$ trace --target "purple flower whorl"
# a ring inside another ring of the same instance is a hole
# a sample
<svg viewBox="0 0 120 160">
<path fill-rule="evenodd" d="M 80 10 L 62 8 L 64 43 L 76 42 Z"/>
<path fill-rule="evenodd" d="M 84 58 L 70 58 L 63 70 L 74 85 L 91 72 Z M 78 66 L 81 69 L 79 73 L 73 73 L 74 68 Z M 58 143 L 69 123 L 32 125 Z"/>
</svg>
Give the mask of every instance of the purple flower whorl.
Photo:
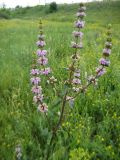
<svg viewBox="0 0 120 160">
<path fill-rule="evenodd" d="M 30 73 L 31 77 L 31 79 L 30 80 L 32 85 L 33 85 L 31 90 L 34 95 L 33 98 L 33 102 L 38 105 L 38 111 L 43 112 L 41 113 L 46 113 L 48 110 L 48 106 L 43 102 L 44 96 L 42 92 L 42 88 L 40 84 L 41 82 L 41 78 L 39 76 L 45 75 L 47 77 L 47 81 L 46 81 L 47 83 L 52 85 L 53 87 L 54 85 L 57 81 L 54 76 L 50 76 L 51 72 L 51 68 L 48 65 L 47 50 L 44 49 L 45 44 L 46 46 L 45 39 L 45 35 L 43 33 L 43 29 L 41 19 L 40 21 L 39 26 L 40 32 L 39 30 L 38 40 L 36 44 L 38 48 L 36 52 L 36 53 L 33 54 L 33 63 L 32 68 Z"/>
<path fill-rule="evenodd" d="M 48 111 L 48 107 L 44 102 L 43 104 L 44 95 L 42 93 L 42 88 L 40 84 L 41 82 L 41 78 L 38 76 L 43 75 L 47 75 L 49 74 L 51 70 L 47 67 L 46 69 L 45 67 L 48 63 L 48 58 L 46 57 L 47 53 L 47 51 L 43 49 L 46 44 L 44 38 L 45 40 L 45 35 L 44 37 L 42 27 L 42 23 L 40 20 L 40 27 L 39 25 L 40 32 L 38 36 L 38 40 L 36 44 L 37 44 L 38 48 L 38 49 L 35 54 L 34 52 L 33 63 L 33 67 L 31 71 L 31 84 L 33 85 L 32 90 L 31 90 L 34 95 L 33 98 L 33 102 L 38 105 L 38 111 L 45 113 Z"/>
<path fill-rule="evenodd" d="M 75 22 L 75 27 L 77 30 L 78 31 L 73 31 L 73 35 L 75 38 L 75 42 L 72 42 L 71 47 L 74 48 L 82 48 L 83 47 L 82 43 L 83 33 L 80 31 L 83 27 L 84 29 L 85 23 L 85 21 L 83 20 L 86 15 L 85 12 L 86 8 L 82 2 L 80 5 L 80 7 L 76 15 L 77 16 L 77 20 Z"/>
<path fill-rule="evenodd" d="M 112 46 L 112 38 L 111 29 L 111 25 L 108 25 L 107 38 L 106 42 L 105 43 L 105 48 L 103 50 L 103 54 L 102 58 L 100 58 L 99 62 L 101 66 L 99 66 L 96 70 L 97 75 L 98 77 L 101 76 L 106 73 L 106 71 L 105 67 L 108 67 L 110 64 L 109 55 L 110 57 Z"/>
<path fill-rule="evenodd" d="M 85 12 L 86 8 L 83 3 L 80 3 L 80 7 L 76 15 L 77 16 L 77 20 L 75 22 L 75 31 L 72 32 L 74 33 L 72 33 L 75 40 L 75 41 L 71 43 L 71 46 L 74 50 L 75 48 L 75 51 L 73 55 L 71 56 L 72 60 L 72 64 L 69 66 L 70 74 L 69 81 L 68 79 L 69 84 L 73 85 L 72 86 L 73 91 L 75 92 L 79 92 L 81 83 L 80 76 L 79 64 L 78 61 L 79 63 L 79 58 L 80 58 L 78 54 L 78 49 L 82 49 L 83 47 L 82 41 L 83 37 L 83 32 L 81 30 L 83 27 L 84 29 L 85 21 L 83 20 L 86 15 Z"/>
</svg>

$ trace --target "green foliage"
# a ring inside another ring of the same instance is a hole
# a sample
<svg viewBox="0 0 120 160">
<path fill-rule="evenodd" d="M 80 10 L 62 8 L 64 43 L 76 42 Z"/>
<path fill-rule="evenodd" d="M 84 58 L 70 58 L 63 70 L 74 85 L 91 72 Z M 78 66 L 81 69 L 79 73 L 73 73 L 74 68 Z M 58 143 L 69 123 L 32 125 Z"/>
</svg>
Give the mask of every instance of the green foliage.
<svg viewBox="0 0 120 160">
<path fill-rule="evenodd" d="M 23 8 L 22 7 L 18 5 L 14 8 L 17 9 Z"/>
<path fill-rule="evenodd" d="M 21 7 L 15 8 L 15 10 L 12 9 L 10 12 L 11 18 L 15 18 L 30 19 L 37 19 L 41 17 L 44 19 L 48 20 L 64 22 L 73 22 L 75 17 L 76 11 L 78 8 L 78 4 L 61 4 L 56 6 L 59 8 L 58 11 L 51 14 L 49 14 L 49 5 L 44 5 L 46 6 L 40 5 L 32 7 L 27 7 L 23 8 Z M 103 20 L 107 23 L 105 24 L 112 23 L 119 23 L 120 16 L 119 15 L 120 1 L 100 2 L 95 1 L 97 2 L 87 3 L 86 2 L 87 11 L 87 15 L 89 15 L 90 16 L 86 16 L 87 21 L 91 23 L 95 23 L 95 22 L 99 23 Z M 96 13 L 99 18 L 97 20 L 96 17 Z M 114 11 L 113 13 L 113 9 L 114 7 Z M 104 18 L 103 16 L 104 13 Z"/>
<path fill-rule="evenodd" d="M 49 6 L 49 12 L 52 13 L 57 11 L 57 6 L 56 2 L 51 2 Z"/>
<path fill-rule="evenodd" d="M 82 81 L 84 84 L 84 73 L 87 72 L 87 75 L 91 75 L 97 66 L 103 48 L 105 37 L 105 27 L 108 22 L 112 23 L 113 41 L 113 46 L 112 53 L 110 57 L 111 63 L 107 73 L 99 79 L 98 86 L 89 88 L 86 94 L 81 94 L 78 98 L 73 109 L 70 108 L 68 104 L 66 107 L 64 121 L 62 129 L 58 132 L 58 136 L 55 139 L 57 143 L 54 148 L 50 156 L 50 160 L 64 160 L 81 158 L 91 160 L 119 160 L 120 154 L 120 82 L 119 84 L 120 76 L 120 46 L 119 42 L 120 36 L 119 8 L 120 2 L 113 2 L 107 6 L 107 5 L 100 2 L 98 7 L 95 2 L 90 4 L 89 3 L 86 20 L 86 27 L 84 30 L 84 46 L 85 46 L 81 52 L 80 63 Z M 43 157 L 46 152 L 51 135 L 50 128 L 48 122 L 42 114 L 38 113 L 36 108 L 32 102 L 31 87 L 29 81 L 29 74 L 31 66 L 32 54 L 36 49 L 35 44 L 38 32 L 38 20 L 33 19 L 29 20 L 12 19 L 10 20 L 0 20 L 0 91 L 0 122 L 1 126 L 0 133 L 0 142 L 1 146 L 0 155 L 1 160 L 15 160 L 15 146 L 21 143 L 23 156 L 23 160 L 43 160 Z M 43 21 L 46 38 L 46 48 L 49 52 L 49 62 L 52 69 L 58 80 L 66 79 L 67 72 L 64 68 L 68 66 L 72 52 L 71 48 L 69 47 L 72 38 L 71 34 L 73 30 L 73 19 L 78 5 L 69 5 L 61 5 L 59 11 L 45 17 L 47 18 Z M 52 127 L 58 118 L 57 113 L 60 109 L 60 100 L 57 99 L 52 92 L 52 89 L 46 86 L 47 90 L 46 92 L 50 92 L 51 104 L 48 104 L 50 113 L 48 114 Z M 27 9 L 26 13 L 22 16 L 14 11 L 13 17 L 17 17 L 18 15 L 22 17 L 36 17 L 36 16 L 45 15 L 43 7 L 37 6 L 36 8 L 32 7 Z"/>
<path fill-rule="evenodd" d="M 11 14 L 10 10 L 3 8 L 4 9 L 0 9 L 0 19 L 10 19 L 10 14 Z"/>
<path fill-rule="evenodd" d="M 90 160 L 90 156 L 89 153 L 82 148 L 79 147 L 78 149 L 74 149 L 71 151 L 70 152 L 70 160 Z"/>
</svg>

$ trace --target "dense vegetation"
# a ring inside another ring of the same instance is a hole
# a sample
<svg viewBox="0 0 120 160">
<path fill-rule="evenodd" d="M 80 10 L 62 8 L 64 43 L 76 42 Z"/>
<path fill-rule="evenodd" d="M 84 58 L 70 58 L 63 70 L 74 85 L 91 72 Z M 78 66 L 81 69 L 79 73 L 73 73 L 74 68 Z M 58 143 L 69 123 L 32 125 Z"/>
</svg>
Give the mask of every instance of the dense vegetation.
<svg viewBox="0 0 120 160">
<path fill-rule="evenodd" d="M 73 16 L 78 8 L 78 4 L 65 4 L 61 5 L 57 5 L 57 12 L 49 13 L 51 12 L 50 7 L 50 5 L 43 6 L 41 5 L 33 7 L 27 7 L 23 8 L 17 5 L 15 9 L 4 9 L 6 8 L 0 9 L 0 17 L 2 17 L 1 14 L 3 15 L 4 14 L 9 18 L 15 18 L 30 19 L 34 19 L 42 17 L 45 19 L 49 20 L 71 22 L 74 20 L 74 16 Z M 113 1 L 109 2 L 95 2 L 86 4 L 87 8 L 87 14 L 90 16 L 87 16 L 87 19 L 91 22 L 97 21 L 101 22 L 103 19 L 107 23 L 112 20 L 112 23 L 116 23 L 119 21 L 120 7 L 120 2 L 118 1 Z M 100 18 L 96 18 L 96 16 L 98 17 Z M 97 12 L 97 16 L 96 14 Z M 104 14 L 104 18 L 103 16 Z"/>
<path fill-rule="evenodd" d="M 73 24 L 78 5 L 66 5 L 68 4 L 58 6 L 58 11 L 55 13 L 47 13 L 48 6 L 45 7 L 41 6 L 22 8 L 17 8 L 14 10 L 8 10 L 4 9 L 4 12 L 9 12 L 9 20 L 0 19 L 0 90 L 0 108 L 1 106 L 0 117 L 1 131 L 0 142 L 1 146 L 0 155 L 0 160 L 11 160 L 15 159 L 15 149 L 16 145 L 20 144 L 22 148 L 23 160 L 43 160 L 43 156 L 45 153 L 50 137 L 49 125 L 46 126 L 46 120 L 41 114 L 37 112 L 36 108 L 33 104 L 32 99 L 29 73 L 32 61 L 32 54 L 36 49 L 35 43 L 37 39 L 38 29 L 38 18 L 43 16 L 44 27 L 44 31 L 46 35 L 46 48 L 50 51 L 49 58 L 49 63 L 58 79 L 65 79 L 67 74 L 65 68 L 69 62 L 69 58 L 72 52 L 70 45 L 72 38 L 71 34 L 73 30 Z M 112 54 L 110 58 L 111 64 L 106 75 L 100 78 L 97 87 L 91 86 L 86 94 L 81 94 L 78 98 L 73 109 L 67 106 L 62 130 L 58 134 L 57 145 L 55 145 L 53 152 L 51 155 L 50 160 L 114 160 L 119 160 L 120 154 L 120 40 L 120 1 L 109 2 L 100 3 L 96 2 L 87 4 L 87 9 L 86 26 L 84 30 L 84 48 L 81 53 L 80 65 L 82 77 L 83 79 L 85 71 L 88 76 L 93 72 L 98 65 L 98 61 L 101 55 L 105 40 L 106 24 L 112 23 L 113 41 L 113 45 Z M 57 119 L 52 117 L 59 111 L 59 103 L 52 93 L 50 98 L 53 98 L 53 102 L 50 107 L 55 112 L 51 113 L 49 117 L 53 124 Z M 50 87 L 48 92 L 51 92 Z M 4 13 L 1 10 L 0 13 Z"/>
</svg>

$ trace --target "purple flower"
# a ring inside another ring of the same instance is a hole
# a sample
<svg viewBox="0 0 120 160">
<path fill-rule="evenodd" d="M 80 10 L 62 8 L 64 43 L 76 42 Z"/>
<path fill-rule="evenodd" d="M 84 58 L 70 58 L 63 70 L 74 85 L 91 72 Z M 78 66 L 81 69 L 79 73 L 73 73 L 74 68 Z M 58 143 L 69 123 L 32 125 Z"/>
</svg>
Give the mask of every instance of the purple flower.
<svg viewBox="0 0 120 160">
<path fill-rule="evenodd" d="M 96 70 L 97 75 L 100 76 L 104 75 L 106 73 L 106 69 L 104 68 L 98 67 Z"/>
<path fill-rule="evenodd" d="M 76 73 L 80 73 L 80 69 L 76 69 L 75 71 Z"/>
<path fill-rule="evenodd" d="M 32 88 L 32 92 L 35 94 L 41 94 L 42 93 L 42 89 L 41 86 L 33 86 Z"/>
<path fill-rule="evenodd" d="M 72 81 L 73 84 L 81 84 L 81 80 L 77 78 L 74 78 Z"/>
<path fill-rule="evenodd" d="M 83 28 L 85 24 L 85 23 L 86 22 L 82 21 L 79 20 L 75 22 L 75 27 L 79 28 Z"/>
<path fill-rule="evenodd" d="M 37 43 L 36 43 L 38 47 L 44 47 L 46 45 L 45 41 L 39 40 L 41 41 L 37 41 Z"/>
<path fill-rule="evenodd" d="M 43 112 L 41 113 L 46 113 L 48 111 L 48 107 L 44 102 L 42 105 L 41 103 L 38 107 L 38 111 Z"/>
<path fill-rule="evenodd" d="M 103 58 L 102 57 L 99 61 L 101 65 L 105 66 L 109 66 L 110 65 L 110 61 Z"/>
<path fill-rule="evenodd" d="M 46 68 L 41 70 L 41 74 L 48 75 L 51 71 L 50 67 Z"/>
<path fill-rule="evenodd" d="M 39 75 L 39 69 L 32 69 L 30 74 L 33 75 Z"/>
<path fill-rule="evenodd" d="M 43 100 L 43 95 L 39 94 L 37 96 L 36 94 L 33 98 L 34 103 L 38 103 L 38 102 Z"/>
<path fill-rule="evenodd" d="M 43 56 L 44 57 L 40 57 L 38 60 L 38 64 L 42 65 L 46 65 L 48 62 L 48 58 L 47 58 Z"/>
<path fill-rule="evenodd" d="M 80 73 L 76 73 L 75 71 L 74 76 L 76 77 L 80 77 Z"/>
<path fill-rule="evenodd" d="M 32 78 L 31 79 L 31 83 L 35 85 L 38 85 L 41 80 L 39 77 L 34 77 Z"/>
<path fill-rule="evenodd" d="M 44 56 L 48 53 L 47 52 L 46 50 L 42 50 L 38 49 L 37 51 L 37 55 L 40 56 Z"/>
<path fill-rule="evenodd" d="M 75 15 L 78 17 L 82 18 L 86 16 L 85 12 L 79 12 Z"/>
<path fill-rule="evenodd" d="M 22 150 L 20 145 L 17 145 L 15 149 L 16 154 L 16 158 L 20 160 L 22 157 Z"/>
<path fill-rule="evenodd" d="M 71 42 L 71 47 L 74 48 L 83 48 L 82 42 L 79 43 L 81 44 L 74 43 L 76 42 Z"/>
<path fill-rule="evenodd" d="M 20 153 L 21 151 L 21 146 L 19 145 L 17 145 L 15 149 L 16 153 Z"/>
<path fill-rule="evenodd" d="M 111 53 L 111 49 L 105 48 L 104 50 L 103 48 L 103 53 L 105 56 L 109 56 Z"/>
<path fill-rule="evenodd" d="M 73 34 L 75 37 L 80 37 L 82 40 L 83 34 L 83 33 L 78 31 L 74 31 Z"/>
</svg>

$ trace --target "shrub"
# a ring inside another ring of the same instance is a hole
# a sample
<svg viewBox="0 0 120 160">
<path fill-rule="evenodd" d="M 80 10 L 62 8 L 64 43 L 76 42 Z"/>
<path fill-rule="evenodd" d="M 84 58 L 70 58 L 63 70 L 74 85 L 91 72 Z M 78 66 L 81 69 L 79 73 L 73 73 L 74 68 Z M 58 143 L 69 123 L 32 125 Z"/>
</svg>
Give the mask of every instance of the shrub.
<svg viewBox="0 0 120 160">
<path fill-rule="evenodd" d="M 52 13 L 57 11 L 57 6 L 56 2 L 51 2 L 49 8 L 49 12 Z"/>
<path fill-rule="evenodd" d="M 4 11 L 0 11 L 0 19 L 10 19 L 10 14 L 8 12 Z"/>
</svg>

